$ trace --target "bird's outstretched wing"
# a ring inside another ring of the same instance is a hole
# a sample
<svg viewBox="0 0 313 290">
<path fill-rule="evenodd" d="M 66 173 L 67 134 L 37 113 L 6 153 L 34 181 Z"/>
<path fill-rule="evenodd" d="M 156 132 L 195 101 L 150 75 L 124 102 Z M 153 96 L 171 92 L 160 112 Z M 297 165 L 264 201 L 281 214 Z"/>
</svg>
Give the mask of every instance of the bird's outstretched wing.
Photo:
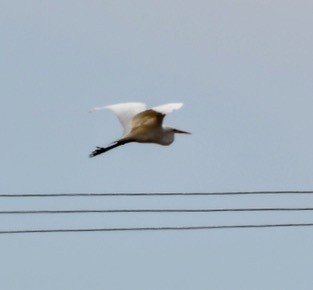
<svg viewBox="0 0 313 290">
<path fill-rule="evenodd" d="M 125 135 L 129 133 L 132 127 L 132 119 L 138 114 L 146 110 L 146 105 L 143 103 L 120 103 L 122 104 L 117 104 L 101 107 L 97 107 L 91 110 L 92 111 L 96 111 L 104 109 L 109 109 L 113 111 L 116 115 L 122 125 L 124 130 L 123 135 Z"/>
<path fill-rule="evenodd" d="M 152 110 L 156 111 L 163 114 L 167 114 L 172 112 L 172 111 L 180 109 L 183 105 L 183 103 L 169 103 L 167 104 L 162 105 L 155 107 L 153 107 Z"/>
<path fill-rule="evenodd" d="M 132 129 L 137 128 L 142 126 L 149 127 L 161 127 L 162 125 L 163 120 L 166 114 L 178 109 L 182 107 L 184 105 L 181 103 L 168 103 L 170 104 L 161 105 L 148 110 L 142 112 L 133 117 L 131 125 Z"/>
</svg>

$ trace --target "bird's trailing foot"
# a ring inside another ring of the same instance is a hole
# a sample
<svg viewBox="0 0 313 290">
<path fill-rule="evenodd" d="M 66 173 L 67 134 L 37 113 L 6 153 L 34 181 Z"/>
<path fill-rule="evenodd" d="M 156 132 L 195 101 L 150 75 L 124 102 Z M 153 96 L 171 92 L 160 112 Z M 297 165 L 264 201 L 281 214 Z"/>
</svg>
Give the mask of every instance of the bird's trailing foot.
<svg viewBox="0 0 313 290">
<path fill-rule="evenodd" d="M 94 157 L 105 152 L 105 148 L 103 147 L 96 147 L 96 149 L 90 153 L 89 157 L 92 158 L 90 157 Z"/>
<path fill-rule="evenodd" d="M 125 144 L 125 143 L 129 143 L 124 141 L 123 141 L 119 140 L 121 141 L 117 141 L 113 143 L 106 147 L 96 147 L 96 149 L 90 153 L 89 157 L 91 158 L 106 152 L 112 149 Z"/>
</svg>

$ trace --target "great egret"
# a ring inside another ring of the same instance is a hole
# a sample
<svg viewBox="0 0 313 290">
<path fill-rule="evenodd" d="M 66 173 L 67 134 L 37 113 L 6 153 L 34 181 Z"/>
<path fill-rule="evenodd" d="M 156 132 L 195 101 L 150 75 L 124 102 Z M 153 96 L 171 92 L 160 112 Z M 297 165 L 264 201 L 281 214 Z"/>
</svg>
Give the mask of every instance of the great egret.
<svg viewBox="0 0 313 290">
<path fill-rule="evenodd" d="M 170 145 L 174 140 L 175 133 L 191 134 L 188 132 L 162 125 L 165 115 L 175 110 L 179 109 L 184 105 L 181 103 L 171 103 L 155 107 L 151 109 L 146 109 L 146 105 L 143 103 L 122 103 L 101 107 L 96 107 L 90 111 L 96 111 L 104 109 L 109 109 L 114 112 L 122 125 L 124 129 L 123 136 L 119 139 L 106 147 L 97 147 L 88 157 L 93 157 L 130 142 L 149 143 L 154 143 L 162 145 Z"/>
</svg>

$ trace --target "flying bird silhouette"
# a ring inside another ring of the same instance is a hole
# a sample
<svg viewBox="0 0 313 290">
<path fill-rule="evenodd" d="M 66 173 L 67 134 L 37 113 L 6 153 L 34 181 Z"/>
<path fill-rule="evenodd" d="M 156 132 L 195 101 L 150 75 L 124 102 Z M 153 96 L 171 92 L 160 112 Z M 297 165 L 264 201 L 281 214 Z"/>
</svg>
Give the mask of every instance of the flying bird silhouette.
<svg viewBox="0 0 313 290">
<path fill-rule="evenodd" d="M 171 103 L 155 107 L 150 109 L 146 109 L 146 105 L 143 103 L 123 103 L 100 107 L 96 107 L 90 111 L 98 111 L 104 109 L 109 109 L 114 112 L 125 130 L 122 137 L 109 145 L 105 147 L 97 147 L 88 157 L 93 157 L 99 155 L 119 146 L 132 142 L 147 143 L 154 143 L 162 145 L 170 145 L 174 140 L 175 133 L 191 134 L 187 132 L 163 125 L 163 120 L 166 114 L 167 114 L 182 107 L 184 103 Z"/>
</svg>

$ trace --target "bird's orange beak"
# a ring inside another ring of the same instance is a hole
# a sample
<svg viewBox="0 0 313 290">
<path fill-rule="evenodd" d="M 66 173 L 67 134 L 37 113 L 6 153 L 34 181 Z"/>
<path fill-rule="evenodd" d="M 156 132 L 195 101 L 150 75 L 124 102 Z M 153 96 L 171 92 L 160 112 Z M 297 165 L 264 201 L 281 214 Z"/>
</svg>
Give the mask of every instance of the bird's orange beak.
<svg viewBox="0 0 313 290">
<path fill-rule="evenodd" d="M 175 134 L 176 133 L 187 134 L 192 134 L 190 132 L 182 131 L 183 130 L 174 129 Z"/>
</svg>

